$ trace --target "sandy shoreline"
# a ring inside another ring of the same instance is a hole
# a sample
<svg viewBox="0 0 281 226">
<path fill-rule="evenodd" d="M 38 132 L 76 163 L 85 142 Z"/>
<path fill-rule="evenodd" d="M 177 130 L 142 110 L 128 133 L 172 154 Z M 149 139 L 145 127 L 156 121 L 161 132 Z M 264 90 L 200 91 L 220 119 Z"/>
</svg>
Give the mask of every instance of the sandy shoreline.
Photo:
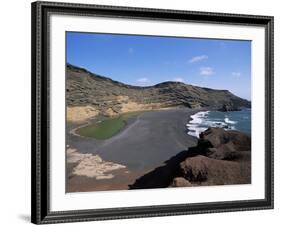
<svg viewBox="0 0 281 226">
<path fill-rule="evenodd" d="M 190 116 L 199 111 L 186 108 L 179 108 L 162 111 L 144 112 L 137 116 L 134 116 L 129 119 L 126 128 L 118 134 L 107 140 L 98 140 L 87 138 L 79 137 L 72 134 L 68 134 L 68 144 L 71 148 L 75 148 L 80 153 L 98 155 L 105 161 L 112 162 L 126 166 L 126 170 L 120 170 L 115 172 L 115 177 L 109 180 L 98 180 L 84 176 L 71 176 L 67 181 L 66 192 L 82 191 L 127 189 L 129 184 L 131 184 L 136 178 L 162 164 L 168 159 L 182 151 L 187 149 L 192 146 L 195 146 L 197 142 L 196 138 L 187 134 L 186 124 L 190 121 Z"/>
</svg>

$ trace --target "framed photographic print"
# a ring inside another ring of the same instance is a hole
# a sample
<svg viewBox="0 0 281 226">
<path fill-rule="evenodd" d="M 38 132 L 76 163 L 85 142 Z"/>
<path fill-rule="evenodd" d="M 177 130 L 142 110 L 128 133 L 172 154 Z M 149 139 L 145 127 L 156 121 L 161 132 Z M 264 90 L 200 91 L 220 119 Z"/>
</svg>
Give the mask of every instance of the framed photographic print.
<svg viewBox="0 0 281 226">
<path fill-rule="evenodd" d="M 32 7 L 32 222 L 38 224 L 172 215 L 264 209 L 273 208 L 273 16 L 264 16 L 122 7 L 49 2 L 33 2 Z"/>
</svg>

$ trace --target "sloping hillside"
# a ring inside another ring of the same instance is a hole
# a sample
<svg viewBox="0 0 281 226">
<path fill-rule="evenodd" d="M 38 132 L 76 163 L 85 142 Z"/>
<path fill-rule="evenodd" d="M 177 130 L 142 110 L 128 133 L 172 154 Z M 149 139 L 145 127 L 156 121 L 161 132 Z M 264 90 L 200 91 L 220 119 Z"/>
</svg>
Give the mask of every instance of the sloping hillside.
<svg viewBox="0 0 281 226">
<path fill-rule="evenodd" d="M 142 87 L 127 85 L 113 80 L 109 78 L 94 74 L 84 69 L 68 64 L 67 67 L 66 91 L 67 113 L 67 120 L 80 122 L 97 115 L 111 116 L 126 112 L 166 108 L 177 106 L 184 106 L 190 108 L 194 108 L 209 107 L 217 109 L 225 105 L 231 106 L 233 108 L 246 107 L 250 107 L 250 102 L 244 99 L 237 97 L 227 90 L 217 90 L 189 85 L 179 82 L 166 82 L 147 87 Z"/>
</svg>

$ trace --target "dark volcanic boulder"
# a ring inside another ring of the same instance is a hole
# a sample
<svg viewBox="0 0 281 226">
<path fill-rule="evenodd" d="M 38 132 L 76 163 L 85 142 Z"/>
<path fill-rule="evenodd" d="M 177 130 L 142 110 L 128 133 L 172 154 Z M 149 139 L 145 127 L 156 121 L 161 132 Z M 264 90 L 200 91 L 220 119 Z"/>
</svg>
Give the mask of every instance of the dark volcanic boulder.
<svg viewBox="0 0 281 226">
<path fill-rule="evenodd" d="M 136 180 L 134 184 L 130 185 L 130 189 L 141 188 L 185 187 L 203 185 L 247 184 L 251 183 L 251 139 L 249 136 L 238 131 L 226 131 L 221 128 L 210 128 L 200 134 L 197 146 L 188 148 L 188 151 L 183 151 L 169 160 L 165 162 L 165 164 L 157 168 Z"/>
<path fill-rule="evenodd" d="M 188 158 L 180 164 L 181 171 L 184 178 L 189 181 L 193 184 L 208 185 L 214 185 L 235 184 L 244 184 L 251 183 L 251 166 L 249 162 L 245 162 L 241 163 L 237 162 L 223 160 L 219 160 L 206 157 L 206 156 L 199 155 L 195 157 Z"/>
<path fill-rule="evenodd" d="M 200 134 L 200 138 L 198 141 L 198 150 L 200 154 L 207 156 L 211 158 L 226 160 L 233 160 L 241 158 L 246 158 L 250 157 L 251 145 L 251 138 L 247 135 L 238 131 L 230 130 L 232 131 L 227 131 L 221 128 L 210 128 Z"/>
<path fill-rule="evenodd" d="M 185 187 L 192 186 L 192 185 L 189 181 L 182 177 L 177 177 L 175 178 L 174 178 L 170 186 L 171 187 Z"/>
<path fill-rule="evenodd" d="M 172 186 L 176 187 L 202 185 L 212 185 L 235 184 L 244 184 L 251 183 L 251 138 L 247 135 L 238 131 L 226 131 L 221 128 L 210 128 L 200 134 L 200 138 L 196 147 L 190 148 L 189 153 L 191 155 L 179 164 L 179 172 L 177 176 L 172 182 Z M 190 185 L 186 182 L 192 183 Z"/>
<path fill-rule="evenodd" d="M 247 151 L 244 149 L 249 149 L 251 146 L 251 138 L 247 135 L 239 131 L 233 130 L 231 130 L 227 131 L 222 128 L 210 128 L 201 133 L 203 134 L 202 138 L 209 141 L 213 147 L 217 147 L 230 141 L 231 141 L 238 147 L 235 147 L 242 151 Z"/>
</svg>

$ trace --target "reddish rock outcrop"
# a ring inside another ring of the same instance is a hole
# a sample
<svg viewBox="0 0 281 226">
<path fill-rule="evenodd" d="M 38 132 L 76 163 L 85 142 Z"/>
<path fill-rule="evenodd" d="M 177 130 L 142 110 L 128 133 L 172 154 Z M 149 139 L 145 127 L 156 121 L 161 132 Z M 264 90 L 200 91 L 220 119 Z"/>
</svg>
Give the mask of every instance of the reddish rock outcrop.
<svg viewBox="0 0 281 226">
<path fill-rule="evenodd" d="M 243 162 L 243 163 L 231 161 L 224 160 L 220 160 L 209 158 L 205 156 L 199 155 L 199 156 L 188 158 L 183 162 L 180 165 L 181 172 L 184 178 L 194 185 L 215 185 L 238 184 L 246 184 L 251 182 L 251 168 L 250 164 Z"/>
<path fill-rule="evenodd" d="M 192 186 L 192 185 L 189 181 L 182 177 L 177 177 L 175 178 L 174 178 L 172 182 L 171 187 L 183 187 Z"/>
<path fill-rule="evenodd" d="M 167 163 L 159 167 L 136 180 L 134 184 L 130 185 L 130 189 L 145 188 L 182 187 L 212 185 L 248 184 L 251 183 L 251 139 L 249 136 L 238 131 L 227 131 L 221 128 L 209 128 L 201 134 L 196 147 L 190 147 L 187 151 L 183 151 L 164 163 Z"/>
<path fill-rule="evenodd" d="M 238 131 L 227 131 L 221 128 L 210 128 L 200 134 L 197 147 L 191 149 L 194 153 L 192 157 L 188 157 L 184 161 L 180 163 L 180 175 L 194 185 L 212 185 L 235 184 L 244 184 L 251 183 L 251 140 L 249 136 Z"/>
<path fill-rule="evenodd" d="M 208 157 L 221 160 L 244 161 L 249 161 L 251 149 L 251 139 L 249 136 L 238 131 L 226 131 L 221 128 L 210 128 L 205 131 L 201 133 L 199 141 L 197 146 L 199 153 Z"/>
</svg>

